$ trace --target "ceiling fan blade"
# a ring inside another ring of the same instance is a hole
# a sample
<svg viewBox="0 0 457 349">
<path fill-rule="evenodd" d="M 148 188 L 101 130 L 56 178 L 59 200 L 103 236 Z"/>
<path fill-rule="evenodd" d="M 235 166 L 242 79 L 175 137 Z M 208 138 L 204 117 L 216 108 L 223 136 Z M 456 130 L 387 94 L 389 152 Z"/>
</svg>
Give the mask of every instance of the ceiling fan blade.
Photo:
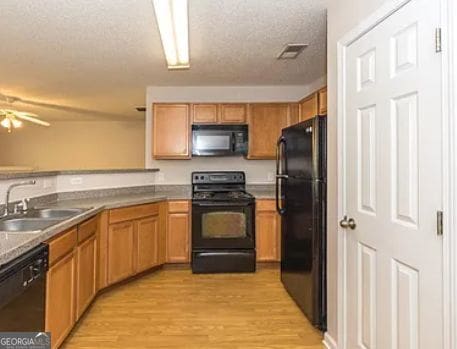
<svg viewBox="0 0 457 349">
<path fill-rule="evenodd" d="M 31 116 L 35 114 L 31 114 L 20 112 L 15 112 L 14 114 L 17 118 L 31 122 L 39 125 L 49 127 L 50 125 L 50 123 L 46 122 L 36 118 L 33 116 Z"/>
</svg>

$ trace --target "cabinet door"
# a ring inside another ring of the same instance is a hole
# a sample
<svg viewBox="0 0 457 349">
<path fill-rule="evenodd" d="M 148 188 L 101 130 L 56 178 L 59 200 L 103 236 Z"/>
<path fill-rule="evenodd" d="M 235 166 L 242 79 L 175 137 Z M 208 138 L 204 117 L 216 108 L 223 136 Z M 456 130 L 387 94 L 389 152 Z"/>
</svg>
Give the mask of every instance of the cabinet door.
<svg viewBox="0 0 457 349">
<path fill-rule="evenodd" d="M 168 211 L 167 206 L 167 202 L 161 202 L 159 205 L 159 230 L 158 253 L 158 262 L 160 265 L 166 263 L 166 252 L 167 248 L 166 244 L 167 230 Z"/>
<path fill-rule="evenodd" d="M 192 112 L 192 122 L 195 124 L 214 124 L 218 122 L 217 104 L 191 104 Z"/>
<path fill-rule="evenodd" d="M 300 106 L 301 106 L 300 121 L 304 121 L 310 119 L 314 117 L 318 114 L 318 95 L 317 93 L 313 93 L 313 94 L 307 97 L 303 100 L 301 101 Z"/>
<path fill-rule="evenodd" d="M 158 264 L 158 254 L 159 232 L 159 216 L 154 216 L 139 220 L 135 223 L 136 225 L 136 272 L 140 272 L 150 268 Z"/>
<path fill-rule="evenodd" d="M 77 278 L 76 301 L 76 312 L 77 320 L 81 315 L 94 298 L 96 293 L 97 261 L 97 240 L 95 235 L 80 244 L 77 248 Z"/>
<path fill-rule="evenodd" d="M 167 232 L 167 263 L 187 263 L 190 261 L 189 248 L 189 213 L 169 213 L 168 217 Z"/>
<path fill-rule="evenodd" d="M 134 273 L 133 255 L 134 249 L 134 222 L 121 222 L 123 223 L 112 224 L 109 226 L 108 235 L 108 283 L 111 284 L 130 276 Z"/>
<path fill-rule="evenodd" d="M 327 89 L 326 87 L 318 91 L 319 108 L 318 113 L 319 115 L 323 115 L 327 114 Z"/>
<path fill-rule="evenodd" d="M 245 104 L 220 104 L 220 123 L 227 124 L 246 124 L 247 105 Z"/>
<path fill-rule="evenodd" d="M 52 348 L 58 348 L 72 328 L 75 322 L 75 259 L 74 252 L 72 251 L 54 265 L 50 267 L 47 273 L 45 323 L 46 332 L 51 332 L 51 338 Z"/>
<path fill-rule="evenodd" d="M 278 218 L 276 212 L 258 212 L 256 219 L 256 245 L 257 261 L 279 261 L 278 244 L 279 237 L 278 235 L 279 231 L 278 226 Z"/>
<path fill-rule="evenodd" d="M 249 126 L 249 146 L 248 159 L 274 159 L 276 155 L 276 144 L 279 136 L 280 136 L 282 128 L 287 127 L 290 113 L 290 108 L 289 104 L 252 104 L 250 107 L 248 120 Z"/>
<path fill-rule="evenodd" d="M 188 104 L 154 104 L 153 107 L 153 157 L 160 159 L 186 159 L 190 158 L 190 116 Z"/>
</svg>

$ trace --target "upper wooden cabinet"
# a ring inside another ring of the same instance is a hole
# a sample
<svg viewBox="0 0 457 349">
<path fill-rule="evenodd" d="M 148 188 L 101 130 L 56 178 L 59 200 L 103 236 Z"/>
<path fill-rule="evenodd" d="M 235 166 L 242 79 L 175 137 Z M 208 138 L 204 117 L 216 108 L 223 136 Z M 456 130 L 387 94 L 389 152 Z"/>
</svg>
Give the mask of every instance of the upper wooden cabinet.
<svg viewBox="0 0 457 349">
<path fill-rule="evenodd" d="M 277 141 L 281 133 L 282 128 L 286 127 L 291 124 L 292 118 L 291 105 L 287 103 L 256 103 L 249 106 L 248 120 L 249 130 L 249 146 L 248 159 L 274 159 L 276 156 L 276 147 Z"/>
<path fill-rule="evenodd" d="M 324 88 L 318 91 L 318 96 L 319 104 L 318 113 L 319 115 L 323 115 L 327 114 L 327 87 Z"/>
<path fill-rule="evenodd" d="M 300 121 L 304 121 L 312 118 L 318 115 L 323 115 L 327 114 L 327 87 L 325 87 L 300 100 Z"/>
<path fill-rule="evenodd" d="M 195 104 L 191 104 L 192 118 L 192 124 L 245 124 L 247 116 L 247 104 L 235 104 L 231 103 L 223 104 L 218 104 L 199 103 Z"/>
<path fill-rule="evenodd" d="M 223 124 L 245 124 L 247 116 L 247 104 L 220 104 L 220 114 L 219 122 Z"/>
<path fill-rule="evenodd" d="M 188 104 L 153 104 L 152 140 L 153 146 L 153 157 L 159 159 L 189 159 L 191 155 L 190 148 L 190 108 Z"/>
<path fill-rule="evenodd" d="M 191 104 L 192 116 L 192 120 L 193 124 L 212 124 L 218 122 L 218 104 Z"/>
<path fill-rule="evenodd" d="M 313 94 L 303 99 L 300 103 L 300 121 L 304 121 L 310 119 L 314 117 L 318 114 L 319 107 L 318 98 L 318 93 L 313 93 Z"/>
</svg>

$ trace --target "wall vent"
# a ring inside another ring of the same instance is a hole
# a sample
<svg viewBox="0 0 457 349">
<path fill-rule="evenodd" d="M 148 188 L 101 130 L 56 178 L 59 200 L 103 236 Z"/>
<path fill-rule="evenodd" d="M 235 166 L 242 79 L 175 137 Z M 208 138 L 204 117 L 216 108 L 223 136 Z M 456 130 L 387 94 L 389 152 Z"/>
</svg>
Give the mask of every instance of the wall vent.
<svg viewBox="0 0 457 349">
<path fill-rule="evenodd" d="M 139 112 L 144 112 L 146 111 L 146 107 L 144 106 L 138 106 L 134 108 Z"/>
<path fill-rule="evenodd" d="M 287 44 L 280 53 L 277 57 L 277 59 L 296 59 L 301 52 L 307 47 L 308 47 L 308 44 Z"/>
</svg>

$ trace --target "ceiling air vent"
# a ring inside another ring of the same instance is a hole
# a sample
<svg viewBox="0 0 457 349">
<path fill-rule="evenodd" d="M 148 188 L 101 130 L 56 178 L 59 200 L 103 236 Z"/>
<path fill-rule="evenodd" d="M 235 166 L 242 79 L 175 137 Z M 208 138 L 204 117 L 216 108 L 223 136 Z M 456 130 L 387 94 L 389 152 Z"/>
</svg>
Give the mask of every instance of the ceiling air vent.
<svg viewBox="0 0 457 349">
<path fill-rule="evenodd" d="M 281 52 L 277 57 L 277 59 L 294 59 L 309 45 L 307 44 L 287 44 Z"/>
</svg>

